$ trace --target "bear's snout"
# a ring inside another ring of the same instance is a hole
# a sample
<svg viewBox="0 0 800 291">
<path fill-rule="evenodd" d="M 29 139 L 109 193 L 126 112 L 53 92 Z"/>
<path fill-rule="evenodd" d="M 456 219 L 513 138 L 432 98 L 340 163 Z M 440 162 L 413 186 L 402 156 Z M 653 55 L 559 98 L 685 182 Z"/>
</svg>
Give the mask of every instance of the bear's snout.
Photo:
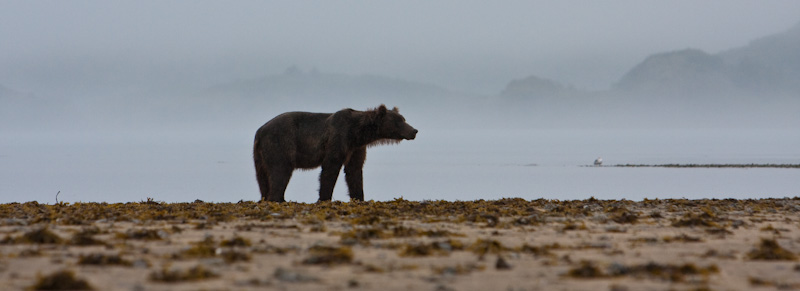
<svg viewBox="0 0 800 291">
<path fill-rule="evenodd" d="M 414 140 L 418 131 L 418 130 L 411 128 L 407 135 L 406 133 L 405 139 L 410 140 Z"/>
</svg>

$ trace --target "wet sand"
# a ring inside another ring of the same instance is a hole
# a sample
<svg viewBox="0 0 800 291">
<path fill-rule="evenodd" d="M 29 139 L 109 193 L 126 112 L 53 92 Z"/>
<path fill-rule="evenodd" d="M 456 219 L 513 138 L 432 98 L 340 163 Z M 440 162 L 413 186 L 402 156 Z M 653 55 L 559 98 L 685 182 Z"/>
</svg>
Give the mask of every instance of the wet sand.
<svg viewBox="0 0 800 291">
<path fill-rule="evenodd" d="M 396 200 L 387 202 L 297 204 L 293 203 L 161 203 L 152 201 L 122 204 L 86 203 L 48 205 L 33 203 L 0 204 L 0 286 L 13 290 L 40 287 L 88 287 L 98 290 L 372 290 L 706 290 L 800 289 L 800 199 L 733 200 L 672 200 L 618 201 L 598 200 L 566 201 L 509 199 L 461 202 Z"/>
</svg>

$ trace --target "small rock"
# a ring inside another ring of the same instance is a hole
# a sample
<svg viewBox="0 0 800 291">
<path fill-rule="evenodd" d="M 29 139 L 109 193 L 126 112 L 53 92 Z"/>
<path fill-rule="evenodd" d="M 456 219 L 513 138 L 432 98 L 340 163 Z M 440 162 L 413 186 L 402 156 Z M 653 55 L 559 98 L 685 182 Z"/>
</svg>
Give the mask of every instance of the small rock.
<svg viewBox="0 0 800 291">
<path fill-rule="evenodd" d="M 275 271 L 273 275 L 275 278 L 281 281 L 288 282 L 296 283 L 315 282 L 320 280 L 316 277 L 310 276 L 302 274 L 302 273 L 278 267 Z"/>
<path fill-rule="evenodd" d="M 498 257 L 495 265 L 496 269 L 501 270 L 508 270 L 512 268 L 512 267 L 503 257 L 499 256 Z"/>
</svg>

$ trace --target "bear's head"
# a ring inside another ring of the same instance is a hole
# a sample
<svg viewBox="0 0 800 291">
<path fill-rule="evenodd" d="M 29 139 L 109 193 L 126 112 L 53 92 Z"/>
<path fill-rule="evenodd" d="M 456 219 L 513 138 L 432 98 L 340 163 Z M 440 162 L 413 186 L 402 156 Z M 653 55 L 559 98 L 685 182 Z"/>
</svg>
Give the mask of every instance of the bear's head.
<svg viewBox="0 0 800 291">
<path fill-rule="evenodd" d="M 378 108 L 374 109 L 375 119 L 378 131 L 377 136 L 382 139 L 407 140 L 414 140 L 418 131 L 406 122 L 405 118 L 401 115 L 396 106 L 392 110 L 388 110 L 385 105 L 381 104 Z"/>
</svg>

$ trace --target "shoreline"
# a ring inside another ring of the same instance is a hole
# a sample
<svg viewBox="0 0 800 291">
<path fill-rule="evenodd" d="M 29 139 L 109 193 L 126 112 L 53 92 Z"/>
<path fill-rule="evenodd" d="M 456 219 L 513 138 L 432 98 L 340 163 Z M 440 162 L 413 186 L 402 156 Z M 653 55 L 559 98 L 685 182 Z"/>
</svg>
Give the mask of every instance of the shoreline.
<svg viewBox="0 0 800 291">
<path fill-rule="evenodd" d="M 796 168 L 800 169 L 800 164 L 655 164 L 651 165 L 647 164 L 617 164 L 610 167 L 652 167 L 675 168 Z"/>
<path fill-rule="evenodd" d="M 0 204 L 0 285 L 22 290 L 51 279 L 60 284 L 83 282 L 96 290 L 253 290 L 265 288 L 303 290 L 439 289 L 443 290 L 520 289 L 618 290 L 800 288 L 800 198 L 699 200 L 675 199 L 633 201 L 625 200 L 526 200 L 515 198 L 486 201 L 409 201 L 401 199 L 386 202 L 266 203 L 159 203 L 151 200 L 137 203 L 63 203 L 47 205 L 34 202 Z"/>
</svg>

